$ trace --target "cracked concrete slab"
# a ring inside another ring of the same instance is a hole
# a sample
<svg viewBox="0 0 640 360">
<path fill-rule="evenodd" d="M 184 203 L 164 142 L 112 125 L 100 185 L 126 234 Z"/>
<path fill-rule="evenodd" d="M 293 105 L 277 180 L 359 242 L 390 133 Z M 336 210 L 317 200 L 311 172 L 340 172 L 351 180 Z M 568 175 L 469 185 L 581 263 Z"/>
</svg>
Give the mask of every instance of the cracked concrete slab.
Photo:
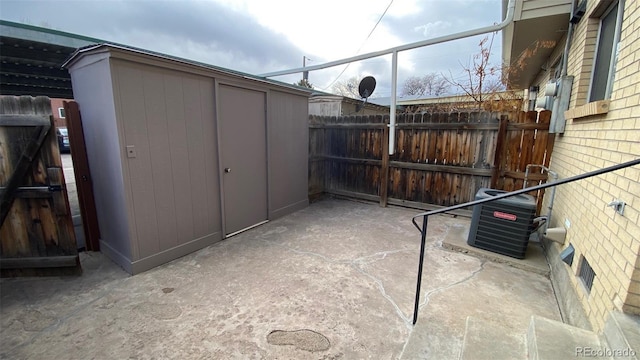
<svg viewBox="0 0 640 360">
<path fill-rule="evenodd" d="M 516 328 L 532 313 L 555 319 L 559 317 L 549 280 L 543 276 L 444 249 L 441 245 L 447 234 L 461 219 L 445 216 L 430 219 L 418 327 L 411 326 L 420 236 L 409 220 L 418 211 L 344 200 L 328 199 L 313 204 L 308 208 L 251 230 L 149 271 L 131 277 L 99 253 L 82 253 L 83 275 L 78 277 L 1 279 L 0 284 L 0 358 L 65 359 L 146 358 L 181 359 L 338 359 L 457 358 L 467 316 L 491 320 Z M 282 331 L 276 339 L 268 337 L 275 331 Z"/>
</svg>

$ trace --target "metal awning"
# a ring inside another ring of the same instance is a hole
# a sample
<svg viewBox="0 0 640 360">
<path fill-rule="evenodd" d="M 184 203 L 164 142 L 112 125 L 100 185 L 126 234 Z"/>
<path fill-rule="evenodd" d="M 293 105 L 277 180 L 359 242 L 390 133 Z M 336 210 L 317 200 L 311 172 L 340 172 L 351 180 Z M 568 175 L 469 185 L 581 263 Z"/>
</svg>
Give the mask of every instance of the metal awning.
<svg viewBox="0 0 640 360">
<path fill-rule="evenodd" d="M 549 68 L 554 64 L 549 62 L 549 58 L 557 46 L 563 47 L 562 39 L 567 33 L 571 11 L 572 0 L 543 1 L 537 0 L 516 0 L 515 7 L 514 21 L 504 28 L 502 36 L 502 62 L 509 65 L 508 70 L 504 75 L 508 78 L 508 88 L 513 89 L 527 89 L 534 81 L 539 72 L 544 68 Z M 508 0 L 503 0 L 503 13 L 506 15 Z"/>
</svg>

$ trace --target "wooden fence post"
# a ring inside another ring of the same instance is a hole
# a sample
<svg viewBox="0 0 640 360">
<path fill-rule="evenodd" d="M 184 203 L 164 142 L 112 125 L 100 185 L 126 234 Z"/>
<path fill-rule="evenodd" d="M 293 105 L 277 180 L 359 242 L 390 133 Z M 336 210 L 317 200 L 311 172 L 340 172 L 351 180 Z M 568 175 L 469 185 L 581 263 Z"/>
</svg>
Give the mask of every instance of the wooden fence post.
<svg viewBox="0 0 640 360">
<path fill-rule="evenodd" d="M 503 167 L 504 157 L 504 152 L 507 134 L 508 118 L 504 116 L 501 116 L 496 142 L 496 146 L 494 158 L 494 165 L 491 178 L 490 187 L 495 189 Z"/>
<path fill-rule="evenodd" d="M 380 201 L 380 206 L 385 207 L 387 206 L 388 196 L 389 167 L 389 127 L 385 125 L 382 134 L 382 159 L 380 177 L 381 175 L 380 187 L 379 191 Z"/>
</svg>

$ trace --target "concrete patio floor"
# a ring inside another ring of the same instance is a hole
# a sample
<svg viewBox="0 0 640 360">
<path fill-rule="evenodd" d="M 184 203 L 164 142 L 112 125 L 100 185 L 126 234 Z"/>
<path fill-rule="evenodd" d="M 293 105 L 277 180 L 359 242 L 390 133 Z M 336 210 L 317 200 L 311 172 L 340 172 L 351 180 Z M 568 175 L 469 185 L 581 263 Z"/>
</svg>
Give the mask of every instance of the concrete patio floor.
<svg viewBox="0 0 640 360">
<path fill-rule="evenodd" d="M 524 336 L 531 314 L 561 320 L 550 281 L 544 275 L 444 248 L 442 244 L 447 235 L 468 225 L 469 219 L 441 216 L 430 219 L 419 320 L 416 327 L 411 326 L 420 236 L 409 220 L 417 211 L 338 199 L 325 199 L 301 211 L 271 222 L 139 275 L 130 276 L 99 253 L 81 253 L 84 274 L 78 277 L 1 279 L 0 284 L 0 358 L 13 359 L 387 359 L 407 358 L 457 359 L 460 353 L 467 317 L 500 324 Z"/>
</svg>

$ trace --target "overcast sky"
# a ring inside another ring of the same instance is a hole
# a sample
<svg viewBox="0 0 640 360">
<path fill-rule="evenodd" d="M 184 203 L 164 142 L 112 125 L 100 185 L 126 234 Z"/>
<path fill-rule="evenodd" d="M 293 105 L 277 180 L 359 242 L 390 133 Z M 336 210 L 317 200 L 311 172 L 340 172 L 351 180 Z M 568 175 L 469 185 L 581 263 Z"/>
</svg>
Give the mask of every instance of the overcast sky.
<svg viewBox="0 0 640 360">
<path fill-rule="evenodd" d="M 313 65 L 435 37 L 501 22 L 501 0 L 323 0 L 317 1 L 297 0 L 247 0 L 173 1 L 111 0 L 89 1 L 52 0 L 48 1 L 26 0 L 1 0 L 0 5 L 0 19 L 51 28 L 151 50 L 253 74 L 258 74 L 302 66 L 303 56 L 309 57 L 308 64 Z M 462 76 L 460 63 L 467 64 L 478 49 L 481 36 L 399 53 L 399 88 L 406 77 L 434 72 Z M 309 73 L 309 80 L 317 89 L 329 91 L 334 80 L 344 81 L 353 76 L 360 78 L 369 75 L 376 77 L 378 86 L 372 97 L 390 96 L 391 55 L 351 64 L 343 73 L 345 65 Z M 500 64 L 501 36 L 496 34 L 492 51 L 494 64 Z M 293 82 L 299 79 L 301 74 L 274 78 L 282 81 Z M 376 27 L 378 21 L 388 7 L 387 12 Z"/>
</svg>

